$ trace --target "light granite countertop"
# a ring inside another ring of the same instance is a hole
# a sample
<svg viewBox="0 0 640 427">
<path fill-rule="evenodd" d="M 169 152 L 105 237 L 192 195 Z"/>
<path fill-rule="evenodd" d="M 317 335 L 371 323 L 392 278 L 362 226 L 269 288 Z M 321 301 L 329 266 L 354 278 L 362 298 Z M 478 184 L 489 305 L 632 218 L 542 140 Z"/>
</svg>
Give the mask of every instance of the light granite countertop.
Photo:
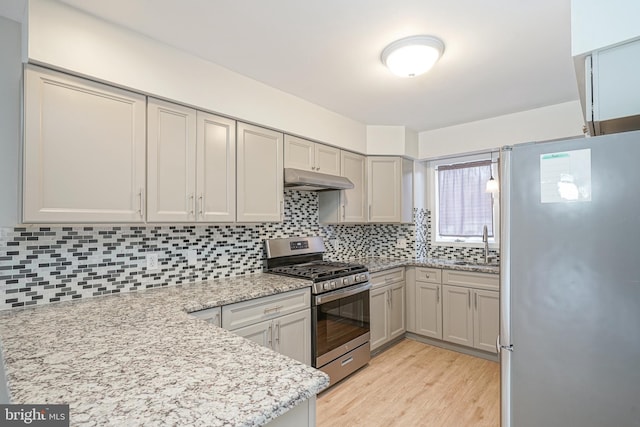
<svg viewBox="0 0 640 427">
<path fill-rule="evenodd" d="M 0 313 L 0 331 L 11 400 L 15 403 L 70 403 L 71 425 L 93 426 L 110 425 L 170 425 L 261 426 L 327 387 L 328 379 L 326 374 L 192 316 L 189 312 L 310 286 L 308 281 L 265 274 L 184 285 L 9 311 Z"/>
<path fill-rule="evenodd" d="M 455 260 L 438 259 L 434 258 L 412 259 L 398 259 L 374 257 L 364 258 L 349 259 L 348 261 L 365 265 L 371 273 L 382 271 L 398 267 L 411 266 L 448 269 L 462 271 L 477 272 L 495 274 L 499 274 L 499 267 L 495 265 L 485 265 L 472 263 L 461 265 L 454 264 Z"/>
</svg>

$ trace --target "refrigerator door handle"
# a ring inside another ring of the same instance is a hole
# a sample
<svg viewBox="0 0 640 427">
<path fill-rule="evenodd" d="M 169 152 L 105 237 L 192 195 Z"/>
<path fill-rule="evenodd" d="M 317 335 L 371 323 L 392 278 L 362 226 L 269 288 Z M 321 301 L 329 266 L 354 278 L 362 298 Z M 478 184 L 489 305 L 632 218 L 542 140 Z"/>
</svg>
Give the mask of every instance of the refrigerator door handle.
<svg viewBox="0 0 640 427">
<path fill-rule="evenodd" d="M 502 345 L 500 341 L 500 335 L 498 335 L 496 339 L 496 350 L 499 355 L 503 350 L 506 351 L 513 352 L 513 346 L 512 344 L 506 345 Z"/>
<path fill-rule="evenodd" d="M 511 260 L 510 247 L 511 232 L 510 228 L 511 218 L 510 210 L 511 186 L 511 158 L 512 152 L 511 147 L 506 146 L 501 149 L 499 162 L 500 170 L 499 176 L 500 190 L 500 250 L 501 254 L 499 287 L 500 293 L 500 327 L 498 340 L 501 375 L 501 427 L 512 427 L 511 416 L 511 358 L 512 354 L 511 337 L 511 295 L 510 264 Z M 501 344 L 501 339 L 506 345 Z"/>
</svg>

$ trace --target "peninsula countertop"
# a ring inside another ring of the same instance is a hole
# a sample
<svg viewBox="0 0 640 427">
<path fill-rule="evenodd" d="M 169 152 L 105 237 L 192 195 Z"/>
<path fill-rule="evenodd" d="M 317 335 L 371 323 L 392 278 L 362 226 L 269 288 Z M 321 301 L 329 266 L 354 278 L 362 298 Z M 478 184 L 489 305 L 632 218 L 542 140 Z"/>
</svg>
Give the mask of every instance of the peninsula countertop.
<svg viewBox="0 0 640 427">
<path fill-rule="evenodd" d="M 0 312 L 0 330 L 10 395 L 12 403 L 70 403 L 71 425 L 166 425 L 261 426 L 329 386 L 326 374 L 189 315 L 194 311 L 310 286 L 309 281 L 266 274 L 256 274 L 234 278 L 166 287 L 84 300 L 52 304 L 33 308 Z"/>
</svg>

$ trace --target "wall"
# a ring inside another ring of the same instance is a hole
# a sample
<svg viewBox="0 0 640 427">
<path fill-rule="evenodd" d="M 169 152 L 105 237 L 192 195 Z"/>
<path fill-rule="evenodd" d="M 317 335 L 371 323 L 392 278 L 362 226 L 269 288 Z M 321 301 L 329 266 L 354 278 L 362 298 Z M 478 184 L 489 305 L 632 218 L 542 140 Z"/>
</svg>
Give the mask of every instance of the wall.
<svg viewBox="0 0 640 427">
<path fill-rule="evenodd" d="M 20 140 L 21 80 L 22 71 L 21 60 L 21 27 L 19 23 L 0 17 L 0 78 L 0 226 L 11 226 L 18 223 L 19 177 L 20 156 L 19 154 Z"/>
<path fill-rule="evenodd" d="M 0 228 L 0 309 L 4 309 L 134 291 L 143 289 L 224 277 L 232 277 L 261 271 L 265 257 L 262 240 L 271 238 L 319 235 L 328 240 L 339 239 L 339 248 L 328 245 L 326 257 L 330 259 L 346 259 L 366 255 L 409 258 L 414 256 L 414 225 L 388 225 L 320 226 L 318 222 L 318 193 L 287 190 L 285 194 L 285 219 L 283 223 L 208 225 L 119 225 L 95 226 L 83 225 Z M 158 253 L 161 269 L 156 271 L 146 271 L 146 253 Z M 197 250 L 197 266 L 187 265 L 187 250 Z M 395 242 L 400 235 L 408 240 L 407 249 L 395 249 Z"/>
<path fill-rule="evenodd" d="M 204 109 L 360 152 L 366 152 L 366 130 L 365 125 L 299 98 L 238 74 L 185 52 L 170 47 L 136 33 L 108 23 L 56 2 L 45 0 L 29 0 L 27 53 L 29 60 L 139 91 L 173 100 Z"/>
<path fill-rule="evenodd" d="M 427 159 L 456 154 L 492 149 L 507 145 L 512 145 L 525 142 L 540 141 L 583 135 L 584 120 L 582 114 L 581 106 L 579 101 L 568 102 L 526 111 L 429 131 L 421 132 L 419 136 L 419 159 Z"/>
<path fill-rule="evenodd" d="M 571 0 L 571 9 L 572 56 L 580 55 L 635 38 L 640 37 L 640 26 L 637 19 L 640 15 L 640 2 L 636 0 L 615 0 L 611 1 L 593 0 Z"/>
<path fill-rule="evenodd" d="M 366 153 L 370 155 L 392 155 L 407 156 L 413 158 L 417 158 L 419 153 L 418 148 L 418 133 L 409 129 L 404 126 L 384 126 L 368 125 L 366 128 L 366 138 L 367 142 Z"/>
</svg>

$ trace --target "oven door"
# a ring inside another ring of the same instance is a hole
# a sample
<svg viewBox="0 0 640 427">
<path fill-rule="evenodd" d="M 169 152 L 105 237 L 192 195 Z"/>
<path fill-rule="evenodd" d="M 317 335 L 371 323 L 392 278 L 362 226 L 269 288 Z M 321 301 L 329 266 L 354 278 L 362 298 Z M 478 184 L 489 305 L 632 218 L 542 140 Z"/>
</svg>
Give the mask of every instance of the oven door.
<svg viewBox="0 0 640 427">
<path fill-rule="evenodd" d="M 372 286 L 368 283 L 362 283 L 335 291 L 315 296 L 312 311 L 312 326 L 313 330 L 312 339 L 314 367 L 319 368 L 352 350 L 368 342 L 370 334 L 370 322 L 369 291 Z"/>
</svg>

